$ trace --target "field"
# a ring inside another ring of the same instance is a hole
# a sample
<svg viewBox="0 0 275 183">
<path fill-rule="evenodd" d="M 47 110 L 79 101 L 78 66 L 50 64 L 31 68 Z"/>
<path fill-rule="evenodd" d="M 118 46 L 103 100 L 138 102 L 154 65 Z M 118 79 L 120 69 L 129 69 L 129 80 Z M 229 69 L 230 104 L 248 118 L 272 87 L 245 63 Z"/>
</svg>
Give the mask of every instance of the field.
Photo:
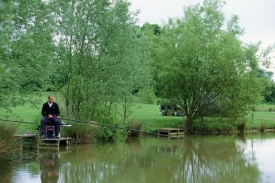
<svg viewBox="0 0 275 183">
<path fill-rule="evenodd" d="M 131 110 L 133 111 L 132 115 L 128 118 L 127 122 L 141 122 L 143 125 L 143 131 L 153 131 L 158 128 L 165 127 L 182 127 L 184 119 L 184 117 L 174 116 L 163 116 L 159 115 L 159 108 L 157 104 L 143 104 L 137 103 L 133 105 Z M 28 104 L 24 106 L 20 106 L 12 108 L 12 113 L 8 119 L 31 122 L 35 122 L 35 125 L 17 123 L 13 123 L 19 125 L 20 132 L 34 132 L 41 117 L 41 107 L 43 103 L 47 101 L 47 97 L 50 93 L 43 93 L 40 101 L 37 101 L 37 108 L 32 107 Z M 275 107 L 275 103 L 263 103 L 256 107 L 256 112 L 248 112 L 248 115 L 246 117 L 246 127 L 250 129 L 259 128 L 263 124 L 268 128 L 275 128 L 275 112 L 273 112 Z M 0 112 L 0 119 L 7 119 L 6 115 L 7 113 L 2 109 Z M 58 102 L 58 98 L 54 101 Z M 62 117 L 66 118 L 65 116 Z"/>
</svg>

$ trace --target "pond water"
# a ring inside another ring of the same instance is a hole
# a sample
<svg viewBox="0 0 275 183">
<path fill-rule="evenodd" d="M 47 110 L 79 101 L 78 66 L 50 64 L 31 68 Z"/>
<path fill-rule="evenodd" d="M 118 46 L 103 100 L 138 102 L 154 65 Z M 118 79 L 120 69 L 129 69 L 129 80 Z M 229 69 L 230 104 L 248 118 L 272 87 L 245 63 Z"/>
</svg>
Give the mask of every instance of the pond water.
<svg viewBox="0 0 275 183">
<path fill-rule="evenodd" d="M 88 182 L 101 183 L 119 183 L 123 182 L 128 183 L 164 183 L 179 182 L 202 183 L 206 182 L 211 183 L 219 182 L 242 183 L 275 182 L 275 133 L 259 133 L 255 134 L 238 135 L 200 136 L 188 136 L 183 139 L 149 138 L 132 139 L 127 143 L 122 143 L 102 145 L 86 145 L 66 147 L 56 150 L 41 150 L 35 153 L 35 160 L 25 161 L 13 166 L 1 166 L 0 173 L 0 183 L 25 183 L 34 182 L 84 183 Z"/>
</svg>

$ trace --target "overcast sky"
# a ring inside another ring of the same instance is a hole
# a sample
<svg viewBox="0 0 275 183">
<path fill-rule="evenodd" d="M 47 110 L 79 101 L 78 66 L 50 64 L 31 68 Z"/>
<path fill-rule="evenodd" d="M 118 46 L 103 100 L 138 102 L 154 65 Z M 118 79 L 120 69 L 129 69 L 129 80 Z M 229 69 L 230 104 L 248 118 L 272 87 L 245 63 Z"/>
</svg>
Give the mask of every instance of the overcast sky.
<svg viewBox="0 0 275 183">
<path fill-rule="evenodd" d="M 245 34 L 240 38 L 246 43 L 253 42 L 262 41 L 262 46 L 265 47 L 274 43 L 275 43 L 275 0 L 225 0 L 226 3 L 222 11 L 229 17 L 234 14 L 239 16 L 239 26 L 245 29 Z M 163 22 L 167 22 L 168 18 L 183 17 L 183 7 L 192 4 L 202 3 L 204 0 L 127 0 L 132 4 L 130 8 L 131 11 L 137 10 L 141 11 L 138 16 L 140 26 L 146 22 L 160 24 L 162 26 Z M 272 61 L 272 70 L 274 73 L 275 62 L 275 58 Z M 275 53 L 272 54 L 275 56 Z"/>
</svg>

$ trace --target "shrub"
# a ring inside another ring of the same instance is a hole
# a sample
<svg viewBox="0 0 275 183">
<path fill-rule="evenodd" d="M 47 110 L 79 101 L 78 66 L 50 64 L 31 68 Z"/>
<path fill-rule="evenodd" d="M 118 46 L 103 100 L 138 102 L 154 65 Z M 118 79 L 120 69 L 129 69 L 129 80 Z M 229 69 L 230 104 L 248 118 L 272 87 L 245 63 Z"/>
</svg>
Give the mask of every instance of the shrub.
<svg viewBox="0 0 275 183">
<path fill-rule="evenodd" d="M 243 124 L 239 124 L 237 127 L 237 128 L 239 131 L 239 132 L 243 133 L 245 128 L 245 123 L 241 123 Z"/>
<path fill-rule="evenodd" d="M 199 119 L 195 120 L 190 129 L 192 134 L 193 133 L 205 134 L 212 133 L 228 133 L 232 131 L 235 127 L 229 122 L 228 123 L 228 119 L 218 118 L 204 118 L 203 122 L 200 120 Z"/>
<path fill-rule="evenodd" d="M 245 118 L 239 118 L 236 123 L 237 129 L 237 131 L 238 129 L 240 133 L 243 133 L 245 129 L 247 121 L 247 119 Z"/>
<path fill-rule="evenodd" d="M 98 143 L 112 143 L 121 141 L 125 141 L 127 139 L 128 133 L 126 130 L 104 126 L 98 129 L 95 134 L 95 141 Z"/>
</svg>

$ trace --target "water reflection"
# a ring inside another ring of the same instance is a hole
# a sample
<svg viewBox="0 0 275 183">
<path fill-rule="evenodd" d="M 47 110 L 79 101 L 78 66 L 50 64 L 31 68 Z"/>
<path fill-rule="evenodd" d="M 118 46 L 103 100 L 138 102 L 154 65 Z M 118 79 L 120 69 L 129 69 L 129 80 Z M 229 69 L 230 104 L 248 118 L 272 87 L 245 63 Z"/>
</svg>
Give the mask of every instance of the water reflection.
<svg viewBox="0 0 275 183">
<path fill-rule="evenodd" d="M 169 154 L 173 155 L 176 151 L 177 147 L 177 145 L 167 145 L 163 146 L 160 146 L 158 149 L 158 153 L 162 153 Z"/>
<path fill-rule="evenodd" d="M 238 135 L 237 133 L 238 140 L 244 143 L 246 143 L 246 141 L 245 134 L 243 133 L 239 133 Z"/>
<path fill-rule="evenodd" d="M 141 139 L 132 139 L 127 143 L 99 145 L 90 145 L 72 146 L 67 152 L 40 152 L 40 159 L 29 164 L 12 170 L 17 174 L 9 174 L 14 177 L 9 179 L 15 182 L 28 174 L 33 175 L 25 178 L 26 182 L 63 182 L 67 183 L 88 182 L 93 182 L 97 183 L 106 182 L 148 182 L 152 183 L 167 182 L 228 182 L 275 182 L 275 177 L 270 175 L 274 174 L 274 166 L 275 162 L 271 163 L 275 149 L 268 146 L 275 143 L 275 134 L 271 135 L 265 135 L 265 139 L 262 139 L 261 133 L 254 136 L 249 135 L 211 136 L 202 136 L 188 137 L 188 139 L 174 140 L 149 138 Z M 0 183 L 3 180 L 0 176 Z M 35 170 L 37 166 L 39 171 Z M 266 154 L 267 149 L 270 151 Z"/>
<path fill-rule="evenodd" d="M 41 177 L 40 175 L 41 181 L 43 183 L 57 183 L 59 178 L 59 167 L 60 167 L 59 163 L 60 153 L 47 153 L 43 155 L 42 156 L 39 161 L 40 161 L 40 165 Z"/>
<path fill-rule="evenodd" d="M 183 141 L 183 148 L 181 159 L 181 168 L 178 173 L 182 172 L 182 176 L 180 177 L 183 182 L 248 182 L 258 182 L 258 180 L 260 173 L 257 165 L 253 159 L 246 157 L 242 148 L 238 148 L 235 141 L 232 137 L 228 137 L 219 142 L 219 137 L 215 137 L 214 136 L 215 140 L 210 137 L 204 138 L 200 140 L 204 142 L 201 142 L 194 143 L 190 141 Z M 207 142 L 209 143 L 202 143 Z"/>
<path fill-rule="evenodd" d="M 147 139 L 128 144 L 99 146 L 92 149 L 90 147 L 86 148 L 82 147 L 74 150 L 73 155 L 82 151 L 82 156 L 75 159 L 78 163 L 66 168 L 67 175 L 66 180 L 69 182 L 121 182 L 122 180 L 126 182 L 258 182 L 260 174 L 257 164 L 253 160 L 245 156 L 243 149 L 237 146 L 235 138 L 229 137 L 202 137 L 209 143 L 195 142 L 191 140 L 180 140 L 172 141 L 152 139 Z M 217 145 L 217 140 L 222 142 L 223 146 Z M 199 141 L 202 139 L 195 139 L 194 140 Z"/>
<path fill-rule="evenodd" d="M 11 182 L 12 175 L 13 169 L 13 167 L 11 163 L 7 161 L 5 161 L 0 158 L 1 162 L 0 160 L 0 168 L 1 166 L 0 175 L 0 182 L 2 183 L 7 182 L 7 183 Z"/>
</svg>

